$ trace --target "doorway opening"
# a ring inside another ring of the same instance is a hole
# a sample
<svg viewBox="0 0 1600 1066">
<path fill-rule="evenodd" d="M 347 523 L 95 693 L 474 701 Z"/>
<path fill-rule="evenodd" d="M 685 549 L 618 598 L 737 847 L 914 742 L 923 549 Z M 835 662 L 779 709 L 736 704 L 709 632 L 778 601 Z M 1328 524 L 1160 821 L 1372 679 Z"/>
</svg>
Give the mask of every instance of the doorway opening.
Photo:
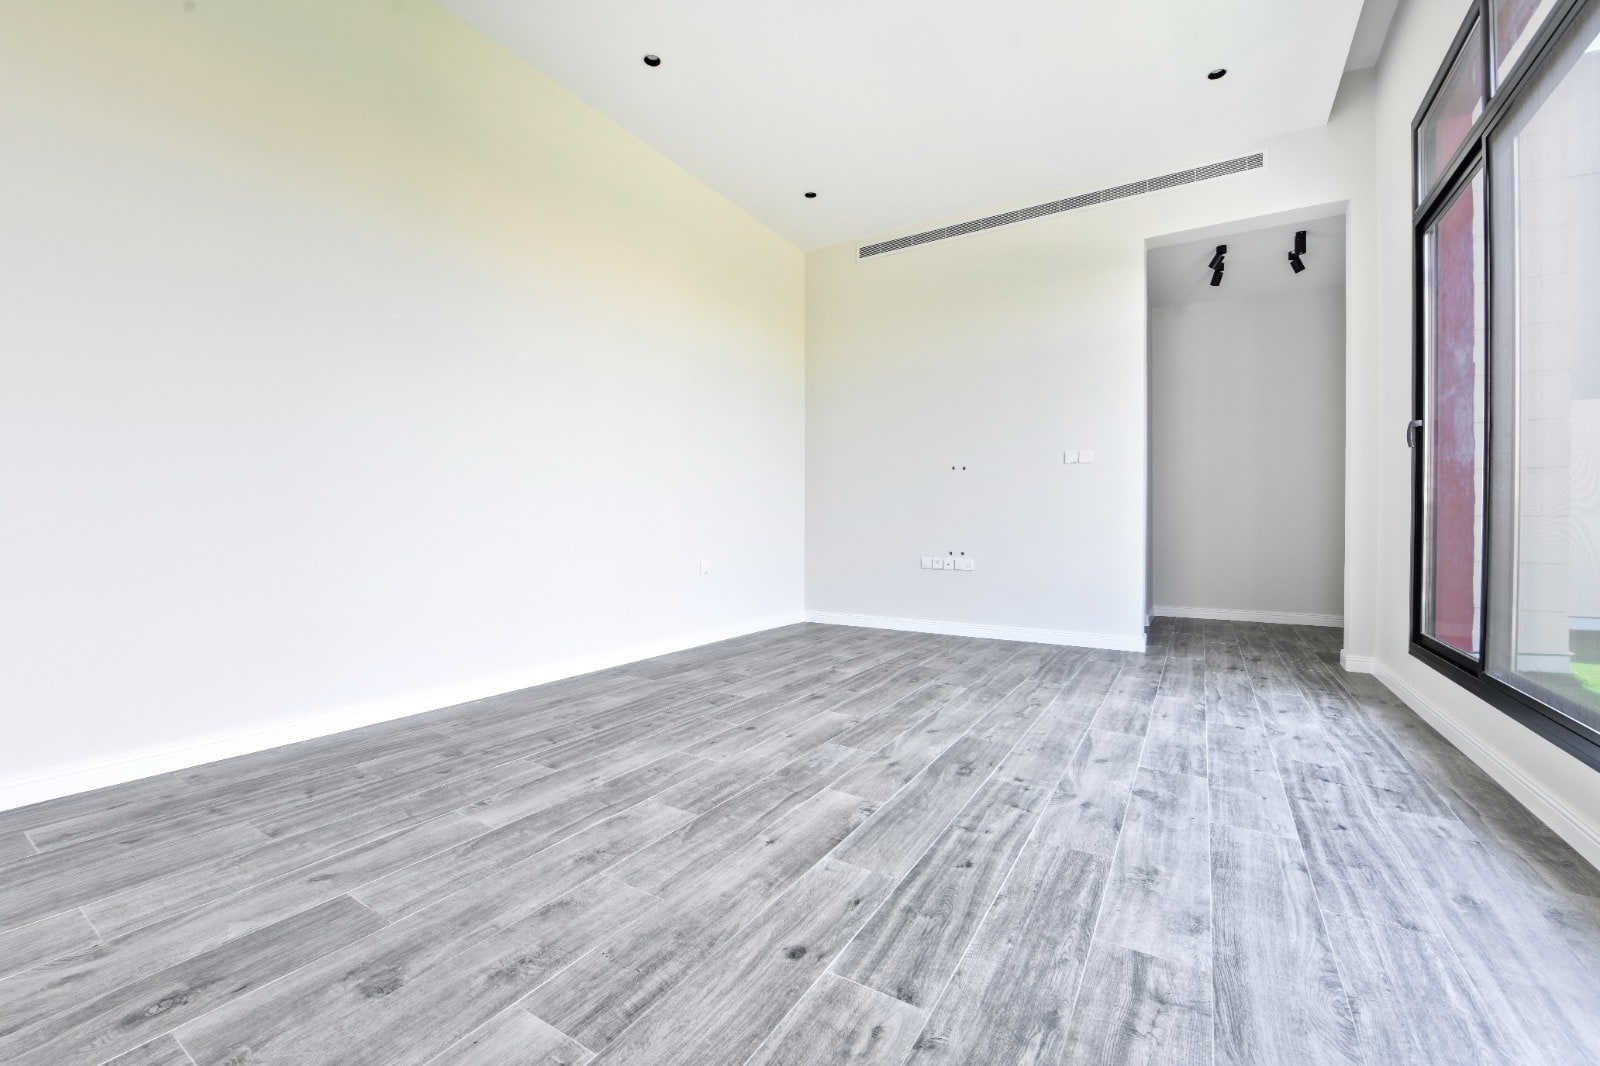
<svg viewBox="0 0 1600 1066">
<path fill-rule="evenodd" d="M 1249 221 L 1153 245 L 1148 251 L 1149 509 L 1147 615 L 1342 627 L 1344 609 L 1346 304 L 1345 281 L 1345 220 L 1342 214 Z"/>
</svg>

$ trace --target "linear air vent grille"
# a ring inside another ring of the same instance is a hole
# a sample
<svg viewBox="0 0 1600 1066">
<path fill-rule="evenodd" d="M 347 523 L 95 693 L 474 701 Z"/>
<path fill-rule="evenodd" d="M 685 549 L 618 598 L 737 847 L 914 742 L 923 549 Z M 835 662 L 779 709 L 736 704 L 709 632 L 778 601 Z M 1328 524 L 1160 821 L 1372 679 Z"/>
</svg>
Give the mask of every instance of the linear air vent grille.
<svg viewBox="0 0 1600 1066">
<path fill-rule="evenodd" d="M 983 218 L 863 246 L 858 249 L 858 258 L 862 259 L 1073 210 L 1110 201 L 1263 168 L 1265 164 L 1264 152 L 1159 176 Z"/>
</svg>

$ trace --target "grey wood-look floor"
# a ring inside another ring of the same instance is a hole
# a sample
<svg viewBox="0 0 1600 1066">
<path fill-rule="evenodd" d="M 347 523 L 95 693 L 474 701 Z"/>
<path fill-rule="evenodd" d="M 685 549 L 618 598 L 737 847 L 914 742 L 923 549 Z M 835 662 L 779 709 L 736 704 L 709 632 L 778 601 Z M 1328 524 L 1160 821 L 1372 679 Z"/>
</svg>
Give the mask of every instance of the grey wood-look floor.
<svg viewBox="0 0 1600 1066">
<path fill-rule="evenodd" d="M 1338 669 L 1336 630 L 1158 620 L 1147 656 L 812 625 L 792 627 L 489 700 L 0 815 L 0 1062 L 24 1064 L 672 1064 L 1357 1063 L 1600 1063 L 1600 875 L 1372 680 Z"/>
</svg>

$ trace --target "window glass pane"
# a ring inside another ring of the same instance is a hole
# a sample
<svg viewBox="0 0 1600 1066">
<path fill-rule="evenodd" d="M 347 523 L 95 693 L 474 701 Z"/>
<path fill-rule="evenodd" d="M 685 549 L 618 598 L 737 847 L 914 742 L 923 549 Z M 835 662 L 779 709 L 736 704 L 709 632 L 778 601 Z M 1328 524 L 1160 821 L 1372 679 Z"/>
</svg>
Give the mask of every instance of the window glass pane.
<svg viewBox="0 0 1600 1066">
<path fill-rule="evenodd" d="M 1500 84 L 1525 49 L 1534 34 L 1555 5 L 1555 0 L 1491 0 L 1494 48 L 1495 86 Z"/>
<path fill-rule="evenodd" d="M 1512 603 L 1497 608 L 1494 672 L 1592 726 L 1600 728 L 1600 36 L 1591 36 L 1600 20 L 1598 6 L 1584 35 L 1568 44 L 1562 59 L 1495 136 L 1496 242 L 1496 352 L 1508 367 L 1495 374 L 1514 393 L 1515 447 L 1496 447 L 1497 483 L 1515 484 L 1510 559 L 1496 551 L 1496 587 L 1509 589 Z"/>
<path fill-rule="evenodd" d="M 1425 234 L 1425 368 L 1422 633 L 1476 658 L 1481 634 L 1479 603 L 1481 590 L 1485 420 L 1483 175 L 1481 171 L 1448 205 Z"/>
<path fill-rule="evenodd" d="M 1478 25 L 1471 32 L 1438 94 L 1418 128 L 1417 156 L 1419 169 L 1419 196 L 1425 196 L 1441 178 L 1443 169 L 1465 141 L 1474 123 L 1483 111 L 1485 96 L 1482 80 L 1482 29 Z"/>
</svg>

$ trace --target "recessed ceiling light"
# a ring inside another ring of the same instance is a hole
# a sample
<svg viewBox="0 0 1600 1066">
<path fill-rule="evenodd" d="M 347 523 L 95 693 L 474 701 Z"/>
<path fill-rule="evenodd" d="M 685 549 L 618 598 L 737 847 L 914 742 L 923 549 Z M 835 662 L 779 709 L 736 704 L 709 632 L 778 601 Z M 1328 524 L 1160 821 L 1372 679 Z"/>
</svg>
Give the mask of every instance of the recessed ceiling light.
<svg viewBox="0 0 1600 1066">
<path fill-rule="evenodd" d="M 804 197 L 808 199 L 814 199 L 817 197 L 817 193 L 813 191 L 809 191 L 804 193 Z"/>
<path fill-rule="evenodd" d="M 1226 68 L 1217 68 L 1210 71 L 1207 75 L 1208 80 L 1216 81 L 1221 79 L 1226 76 L 1227 72 Z"/>
<path fill-rule="evenodd" d="M 660 66 L 662 62 L 661 58 L 654 54 L 648 54 L 643 57 L 643 62 L 648 66 L 654 68 Z"/>
</svg>

